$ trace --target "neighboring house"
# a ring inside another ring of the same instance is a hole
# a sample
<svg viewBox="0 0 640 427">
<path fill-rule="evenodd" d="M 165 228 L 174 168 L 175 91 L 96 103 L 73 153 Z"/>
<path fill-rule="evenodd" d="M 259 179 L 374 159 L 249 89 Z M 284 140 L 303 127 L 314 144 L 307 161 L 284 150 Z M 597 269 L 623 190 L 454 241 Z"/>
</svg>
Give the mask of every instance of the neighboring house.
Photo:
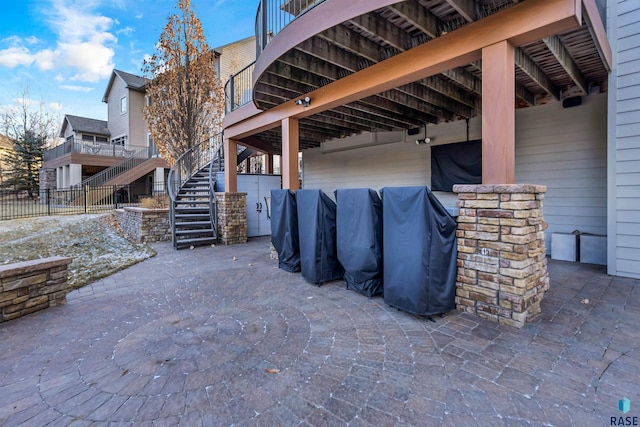
<svg viewBox="0 0 640 427">
<path fill-rule="evenodd" d="M 107 121 L 69 115 L 65 115 L 61 128 L 60 135 L 64 140 L 63 144 L 45 151 L 42 170 L 55 170 L 55 188 L 62 189 L 80 185 L 99 186 L 126 185 L 133 186 L 132 192 L 139 195 L 150 194 L 164 185 L 168 166 L 164 160 L 159 157 L 148 130 L 142 111 L 145 102 L 144 87 L 147 79 L 114 69 L 107 86 L 103 100 L 107 105 L 108 117 Z M 118 173 L 105 173 L 115 169 L 116 165 Z"/>
<path fill-rule="evenodd" d="M 432 185 L 432 148 L 471 140 L 482 140 L 483 184 L 533 183 L 547 185 L 543 216 L 549 227 L 546 233 L 547 254 L 552 233 L 579 231 L 607 236 L 608 273 L 640 279 L 640 10 L 640 3 L 620 0 L 589 0 L 507 1 L 497 2 L 450 0 L 436 2 L 375 0 L 355 4 L 316 1 L 310 9 L 296 12 L 279 26 L 259 13 L 256 21 L 270 24 L 264 32 L 257 24 L 258 55 L 251 85 L 252 101 L 236 107 L 225 117 L 225 137 L 231 154 L 237 145 L 271 148 L 271 153 L 282 154 L 283 188 L 297 189 L 297 152 L 302 151 L 303 166 L 302 185 L 306 188 L 321 188 L 331 195 L 336 188 Z M 458 195 L 448 190 L 436 193 L 445 205 L 455 206 Z M 234 192 L 236 175 L 228 172 L 224 188 Z M 225 158 L 227 170 L 235 159 Z M 415 144 L 428 136 L 429 144 Z"/>
<path fill-rule="evenodd" d="M 148 79 L 120 70 L 114 69 L 107 85 L 102 101 L 107 104 L 108 117 L 106 121 L 69 115 L 65 116 L 62 126 L 60 136 L 64 138 L 64 143 L 45 152 L 43 169 L 56 169 L 56 188 L 66 188 L 83 183 L 90 185 L 127 185 L 135 183 L 138 193 L 157 189 L 165 183 L 168 166 L 165 161 L 159 158 L 143 113 L 143 109 L 148 101 L 144 92 Z M 243 67 L 255 59 L 255 47 L 254 38 L 250 37 L 215 49 L 217 62 L 216 69 L 222 81 L 226 81 L 231 72 Z M 97 174 L 126 160 L 131 157 L 147 160 L 143 162 L 130 162 L 131 170 L 114 177 L 104 172 L 96 178 Z"/>
</svg>

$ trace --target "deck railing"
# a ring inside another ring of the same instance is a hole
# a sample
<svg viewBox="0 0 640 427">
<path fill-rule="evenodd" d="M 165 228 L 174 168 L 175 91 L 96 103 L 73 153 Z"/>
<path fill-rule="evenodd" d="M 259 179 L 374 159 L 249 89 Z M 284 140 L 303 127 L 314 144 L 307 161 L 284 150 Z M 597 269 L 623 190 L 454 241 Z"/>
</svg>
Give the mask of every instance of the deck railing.
<svg viewBox="0 0 640 427">
<path fill-rule="evenodd" d="M 253 62 L 232 76 L 225 85 L 225 109 L 227 113 L 236 109 L 252 101 L 252 83 L 253 73 L 255 66 L 255 62 Z"/>
<path fill-rule="evenodd" d="M 256 58 L 258 58 L 268 43 L 284 28 L 298 17 L 325 0 L 261 0 L 257 11 L 255 27 L 256 39 Z M 225 109 L 227 113 L 247 104 L 253 100 L 253 73 L 255 66 L 254 62 L 233 75 L 225 85 Z"/>
<path fill-rule="evenodd" d="M 78 186 L 83 187 L 89 186 L 92 187 L 102 186 L 119 175 L 128 171 L 150 159 L 159 156 L 159 152 L 154 143 L 151 146 L 143 148 L 137 151 L 128 153 L 125 159 L 118 163 L 101 171 L 94 175 L 82 181 Z"/>
<path fill-rule="evenodd" d="M 256 57 L 259 57 L 261 53 L 273 37 L 298 17 L 325 0 L 260 0 L 260 4 L 258 8 L 255 27 L 256 29 Z"/>
<path fill-rule="evenodd" d="M 43 157 L 44 162 L 50 161 L 71 153 L 78 153 L 102 156 L 117 157 L 131 157 L 132 154 L 138 152 L 147 147 L 127 144 L 123 145 L 114 144 L 99 142 L 94 142 L 84 141 L 79 138 L 74 140 L 66 141 L 62 144 L 46 150 Z"/>
</svg>

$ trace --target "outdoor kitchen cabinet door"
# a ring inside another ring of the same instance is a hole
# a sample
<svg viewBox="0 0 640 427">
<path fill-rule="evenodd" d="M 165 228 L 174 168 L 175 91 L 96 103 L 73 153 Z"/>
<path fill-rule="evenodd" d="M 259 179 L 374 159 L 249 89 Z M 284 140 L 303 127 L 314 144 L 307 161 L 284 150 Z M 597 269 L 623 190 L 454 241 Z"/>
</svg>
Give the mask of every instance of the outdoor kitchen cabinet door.
<svg viewBox="0 0 640 427">
<path fill-rule="evenodd" d="M 281 177 L 278 175 L 269 175 L 247 174 L 245 175 L 238 175 L 238 192 L 247 192 L 247 203 L 246 207 L 247 217 L 247 236 L 251 237 L 267 235 L 271 234 L 270 222 L 268 210 L 268 203 L 271 189 L 281 189 Z"/>
</svg>

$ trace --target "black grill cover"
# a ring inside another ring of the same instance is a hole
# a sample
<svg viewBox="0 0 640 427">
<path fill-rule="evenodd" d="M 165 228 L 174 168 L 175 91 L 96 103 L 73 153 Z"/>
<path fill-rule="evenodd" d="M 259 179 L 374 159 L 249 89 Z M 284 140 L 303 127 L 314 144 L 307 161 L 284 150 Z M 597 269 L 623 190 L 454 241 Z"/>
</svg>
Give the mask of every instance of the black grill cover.
<svg viewBox="0 0 640 427">
<path fill-rule="evenodd" d="M 427 187 L 399 187 L 381 189 L 384 208 L 383 217 L 384 300 L 387 304 L 417 315 L 431 315 L 447 312 L 455 306 L 456 259 L 457 255 L 456 240 L 456 222 Z"/>
<path fill-rule="evenodd" d="M 382 293 L 382 270 L 383 266 L 382 253 L 383 234 L 382 223 L 382 203 L 377 193 L 371 189 L 340 189 L 336 191 L 337 209 L 337 247 L 338 259 L 345 270 L 344 278 L 348 289 L 353 289 L 360 293 L 369 297 Z"/>
<path fill-rule="evenodd" d="M 336 204 L 325 194 L 320 190 L 300 190 L 296 192 L 298 217 L 298 229 L 300 244 L 301 274 L 308 282 L 320 285 L 325 282 L 333 280 L 342 279 L 344 271 L 337 258 L 336 241 Z"/>
<path fill-rule="evenodd" d="M 279 267 L 284 270 L 291 272 L 300 272 L 300 249 L 298 231 L 298 223 L 296 201 L 296 195 L 292 190 L 271 190 L 271 240 L 278 254 L 279 260 Z"/>
</svg>

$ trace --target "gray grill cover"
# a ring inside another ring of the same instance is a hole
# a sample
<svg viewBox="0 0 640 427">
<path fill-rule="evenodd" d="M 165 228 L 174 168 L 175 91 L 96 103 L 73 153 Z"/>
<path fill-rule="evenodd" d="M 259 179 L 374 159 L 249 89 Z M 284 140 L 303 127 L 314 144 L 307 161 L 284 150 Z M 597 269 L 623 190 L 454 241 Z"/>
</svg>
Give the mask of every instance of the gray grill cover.
<svg viewBox="0 0 640 427">
<path fill-rule="evenodd" d="M 385 303 L 414 314 L 427 316 L 446 312 L 455 306 L 456 258 L 456 222 L 427 187 L 399 187 L 381 189 L 384 208 L 383 219 L 384 298 Z"/>
<path fill-rule="evenodd" d="M 382 226 L 382 203 L 377 193 L 371 189 L 340 189 L 336 191 L 337 209 L 337 243 L 338 259 L 345 270 L 344 278 L 348 289 L 353 289 L 360 293 L 369 297 L 382 293 L 382 270 L 383 266 L 382 253 L 383 249 L 382 244 L 383 231 Z"/>
<path fill-rule="evenodd" d="M 325 194 L 320 190 L 300 190 L 296 192 L 298 217 L 298 229 L 300 244 L 301 274 L 308 282 L 320 285 L 325 282 L 333 280 L 342 279 L 344 271 L 337 258 L 336 238 L 336 204 Z"/>
<path fill-rule="evenodd" d="M 289 272 L 300 272 L 300 249 L 298 231 L 298 223 L 296 201 L 296 195 L 292 190 L 271 190 L 271 240 L 278 254 L 280 268 Z"/>
</svg>

